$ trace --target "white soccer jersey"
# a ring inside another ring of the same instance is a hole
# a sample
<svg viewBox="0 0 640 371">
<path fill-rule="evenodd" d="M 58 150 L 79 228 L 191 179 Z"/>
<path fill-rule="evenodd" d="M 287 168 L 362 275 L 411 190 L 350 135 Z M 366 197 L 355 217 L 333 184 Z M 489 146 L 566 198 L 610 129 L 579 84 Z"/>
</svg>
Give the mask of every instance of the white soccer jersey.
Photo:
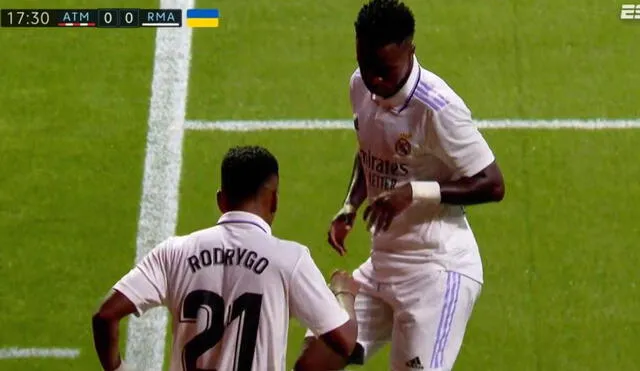
<svg viewBox="0 0 640 371">
<path fill-rule="evenodd" d="M 352 75 L 350 86 L 350 96 L 359 146 L 360 160 L 365 172 L 368 196 L 370 200 L 380 193 L 412 180 L 445 182 L 465 176 L 475 175 L 494 161 L 494 155 L 486 142 L 473 123 L 470 111 L 460 97 L 440 78 L 419 65 L 418 60 L 414 57 L 413 69 L 406 84 L 395 96 L 385 100 L 372 94 L 365 86 L 358 70 Z M 443 204 L 414 203 L 394 220 L 388 231 L 374 236 L 371 257 L 361 268 L 362 273 L 383 281 L 391 281 L 418 271 L 423 272 L 427 269 L 443 269 L 460 273 L 482 283 L 482 265 L 475 238 L 468 224 L 462 207 Z"/>
<path fill-rule="evenodd" d="M 289 318 L 296 317 L 317 335 L 326 333 L 346 323 L 349 314 L 339 305 L 305 246 L 273 237 L 269 225 L 255 215 L 243 212 L 230 212 L 223 215 L 216 226 L 185 236 L 169 238 L 151 251 L 144 259 L 115 285 L 114 289 L 122 293 L 134 303 L 139 315 L 153 307 L 163 305 L 171 311 L 173 340 L 170 371 L 216 370 L 243 371 L 284 370 Z"/>
</svg>

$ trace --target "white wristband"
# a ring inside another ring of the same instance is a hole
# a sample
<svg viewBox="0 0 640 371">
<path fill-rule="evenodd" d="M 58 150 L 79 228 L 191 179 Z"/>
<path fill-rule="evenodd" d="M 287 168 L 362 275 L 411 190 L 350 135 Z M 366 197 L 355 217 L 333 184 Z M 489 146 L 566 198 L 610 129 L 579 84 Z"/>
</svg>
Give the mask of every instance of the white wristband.
<svg viewBox="0 0 640 371">
<path fill-rule="evenodd" d="M 356 208 L 350 204 L 347 203 L 343 205 L 343 206 L 337 213 L 334 217 L 334 219 L 335 219 L 342 215 L 354 213 L 356 212 Z"/>
<path fill-rule="evenodd" d="M 438 182 L 432 181 L 414 181 L 410 183 L 412 188 L 413 200 L 420 201 L 426 201 L 434 203 L 440 203 L 441 199 L 440 186 Z"/>
<path fill-rule="evenodd" d="M 343 207 L 340 211 L 340 213 L 346 214 L 350 214 L 356 212 L 356 211 L 355 207 L 350 204 L 346 203 L 348 204 L 343 205 Z"/>
</svg>

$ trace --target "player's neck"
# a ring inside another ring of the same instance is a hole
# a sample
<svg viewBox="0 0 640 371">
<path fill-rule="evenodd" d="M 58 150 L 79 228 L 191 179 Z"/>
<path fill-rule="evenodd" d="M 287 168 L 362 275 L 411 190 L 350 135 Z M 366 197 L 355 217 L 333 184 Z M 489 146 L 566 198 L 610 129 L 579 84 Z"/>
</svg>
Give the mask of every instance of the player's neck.
<svg viewBox="0 0 640 371">
<path fill-rule="evenodd" d="M 272 220 L 272 216 L 270 212 L 266 212 L 263 207 L 256 202 L 249 202 L 249 203 L 241 205 L 228 211 L 236 211 L 250 213 L 255 215 L 259 217 L 264 220 L 267 224 L 271 225 Z"/>
<path fill-rule="evenodd" d="M 397 89 L 396 94 L 406 85 L 413 71 L 414 65 L 414 60 L 415 59 L 411 58 L 408 68 L 408 70 L 406 74 L 401 81 L 400 80 L 398 91 Z"/>
<path fill-rule="evenodd" d="M 403 78 L 402 78 L 398 84 L 398 85 L 394 92 L 388 96 L 382 98 L 386 99 L 390 99 L 394 97 L 404 88 L 408 81 L 413 71 L 414 62 L 412 58 L 406 74 Z"/>
</svg>

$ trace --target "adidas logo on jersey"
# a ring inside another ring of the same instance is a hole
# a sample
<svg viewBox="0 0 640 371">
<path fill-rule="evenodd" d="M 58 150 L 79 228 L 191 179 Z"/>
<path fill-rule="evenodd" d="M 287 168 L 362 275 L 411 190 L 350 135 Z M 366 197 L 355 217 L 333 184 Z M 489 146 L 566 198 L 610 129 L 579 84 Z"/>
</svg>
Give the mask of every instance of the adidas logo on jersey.
<svg viewBox="0 0 640 371">
<path fill-rule="evenodd" d="M 419 357 L 416 357 L 406 362 L 406 366 L 410 368 L 417 369 L 424 369 L 424 367 L 421 362 Z"/>
</svg>

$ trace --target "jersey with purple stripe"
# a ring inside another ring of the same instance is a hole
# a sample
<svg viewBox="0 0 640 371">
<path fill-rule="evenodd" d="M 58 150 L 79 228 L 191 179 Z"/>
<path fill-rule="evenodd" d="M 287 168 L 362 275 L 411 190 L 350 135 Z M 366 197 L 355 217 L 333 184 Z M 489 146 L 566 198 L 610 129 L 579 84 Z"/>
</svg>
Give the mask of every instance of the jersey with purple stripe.
<svg viewBox="0 0 640 371">
<path fill-rule="evenodd" d="M 444 96 L 436 91 L 433 86 L 423 81 L 419 81 L 417 85 L 415 90 L 414 97 L 421 102 L 425 104 L 434 111 L 439 111 L 446 106 L 450 102 Z"/>
</svg>

